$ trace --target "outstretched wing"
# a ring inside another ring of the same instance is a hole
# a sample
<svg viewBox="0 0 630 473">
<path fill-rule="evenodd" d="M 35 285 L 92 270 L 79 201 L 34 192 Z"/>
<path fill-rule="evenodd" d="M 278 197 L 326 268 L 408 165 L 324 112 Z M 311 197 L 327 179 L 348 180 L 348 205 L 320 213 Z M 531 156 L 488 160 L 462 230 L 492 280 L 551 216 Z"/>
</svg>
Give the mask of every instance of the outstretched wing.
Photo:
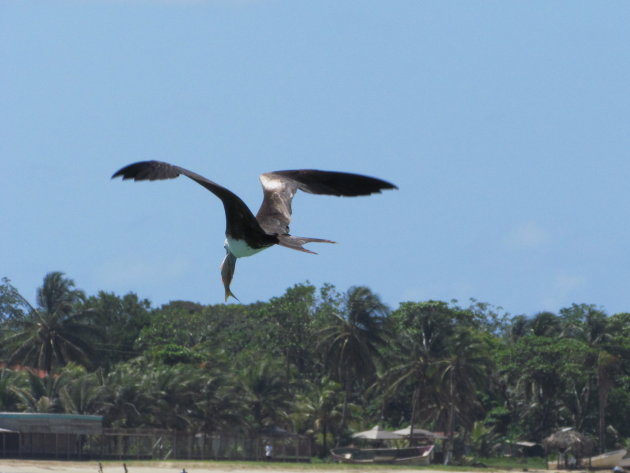
<svg viewBox="0 0 630 473">
<path fill-rule="evenodd" d="M 256 217 L 260 225 L 267 233 L 284 234 L 288 233 L 292 212 L 291 203 L 297 189 L 313 194 L 341 196 L 363 196 L 381 192 L 386 189 L 396 189 L 396 186 L 388 182 L 372 177 L 349 173 L 314 170 L 290 170 L 288 171 L 277 171 L 263 174 L 259 177 L 263 187 L 264 198 Z"/>
<path fill-rule="evenodd" d="M 149 180 L 161 180 L 177 178 L 181 174 L 191 179 L 207 189 L 221 199 L 226 213 L 226 233 L 237 239 L 243 239 L 246 234 L 251 235 L 264 234 L 263 230 L 252 213 L 247 206 L 238 196 L 222 186 L 200 175 L 181 167 L 164 162 L 156 161 L 142 161 L 124 167 L 115 173 L 112 178 L 121 177 L 125 180 L 132 179 L 136 181 Z"/>
</svg>

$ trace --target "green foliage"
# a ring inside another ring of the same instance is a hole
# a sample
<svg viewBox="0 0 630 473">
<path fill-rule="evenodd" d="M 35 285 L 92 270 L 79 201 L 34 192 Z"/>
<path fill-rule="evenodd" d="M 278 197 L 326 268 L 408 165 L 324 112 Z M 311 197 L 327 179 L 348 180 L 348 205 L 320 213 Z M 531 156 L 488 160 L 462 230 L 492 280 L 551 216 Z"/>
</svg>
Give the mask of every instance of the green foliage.
<svg viewBox="0 0 630 473">
<path fill-rule="evenodd" d="M 482 422 L 479 421 L 474 423 L 470 433 L 470 446 L 474 454 L 478 457 L 492 457 L 497 453 L 501 445 L 501 437 L 494 432 L 492 428 L 487 426 Z"/>
<path fill-rule="evenodd" d="M 49 273 L 37 293 L 33 306 L 5 278 L 0 285 L 0 411 L 61 412 L 103 415 L 107 426 L 133 428 L 165 428 L 209 433 L 228 430 L 250 432 L 271 424 L 313 437 L 317 454 L 324 457 L 331 446 L 350 441 L 352 431 L 367 429 L 378 423 L 394 427 L 414 426 L 447 433 L 446 450 L 453 450 L 464 441 L 479 456 L 494 454 L 498 444 L 507 439 L 538 441 L 560 427 L 569 426 L 599 436 L 600 448 L 615 448 L 630 437 L 630 370 L 630 312 L 611 315 L 594 305 L 574 304 L 556 313 L 547 312 L 511 317 L 501 309 L 472 299 L 468 307 L 441 301 L 406 301 L 391 312 L 369 288 L 353 287 L 343 294 L 330 285 L 296 284 L 279 297 L 249 305 L 203 305 L 186 301 L 174 301 L 157 308 L 132 293 L 121 296 L 104 292 L 88 297 L 61 273 Z"/>
<path fill-rule="evenodd" d="M 157 361 L 167 365 L 173 365 L 181 363 L 188 363 L 192 364 L 199 363 L 203 360 L 203 356 L 189 348 L 171 343 L 170 344 L 162 345 L 150 348 L 148 351 L 148 356 Z"/>
<path fill-rule="evenodd" d="M 343 403 L 341 393 L 341 385 L 333 381 L 328 376 L 314 382 L 307 382 L 304 390 L 297 395 L 294 410 L 291 416 L 293 423 L 301 431 L 311 434 L 319 433 L 316 437 L 316 444 L 319 450 L 319 456 L 323 457 L 328 454 L 328 447 L 338 434 L 343 412 Z"/>
<path fill-rule="evenodd" d="M 19 293 L 16 288 L 12 286 L 9 279 L 5 277 L 0 285 L 0 322 L 2 322 L 4 328 L 10 327 L 12 321 L 21 319 L 33 309 L 28 303 Z"/>
<path fill-rule="evenodd" d="M 97 296 L 88 297 L 84 305 L 84 310 L 90 313 L 93 325 L 97 327 L 102 339 L 95 344 L 95 360 L 97 365 L 101 367 L 110 367 L 114 364 L 128 360 L 140 354 L 133 347 L 140 332 L 149 322 L 149 316 L 150 302 L 145 299 L 140 300 L 136 294 L 129 293 L 121 297 L 114 294 L 101 291 Z"/>
<path fill-rule="evenodd" d="M 19 398 L 18 392 L 27 387 L 27 372 L 16 372 L 6 369 L 0 369 L 0 412 L 14 411 L 18 410 Z"/>
<path fill-rule="evenodd" d="M 363 287 L 353 287 L 346 293 L 345 302 L 345 311 L 333 314 L 322 328 L 316 334 L 319 341 L 318 346 L 323 352 L 327 370 L 331 377 L 340 382 L 344 388 L 344 402 L 340 426 L 345 427 L 348 419 L 348 407 L 353 401 L 352 391 L 361 392 L 375 381 L 376 367 L 376 362 L 380 357 L 379 348 L 386 344 L 385 338 L 384 321 L 389 311 L 376 295 L 367 288 Z"/>
</svg>

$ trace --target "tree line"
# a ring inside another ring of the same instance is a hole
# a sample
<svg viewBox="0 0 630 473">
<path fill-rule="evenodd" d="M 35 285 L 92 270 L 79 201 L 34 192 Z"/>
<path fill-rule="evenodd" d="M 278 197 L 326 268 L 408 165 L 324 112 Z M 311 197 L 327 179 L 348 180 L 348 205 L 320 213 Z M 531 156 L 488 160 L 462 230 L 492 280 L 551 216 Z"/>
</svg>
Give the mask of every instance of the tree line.
<svg viewBox="0 0 630 473">
<path fill-rule="evenodd" d="M 480 455 L 489 456 L 501 442 L 522 440 L 539 441 L 559 428 L 570 426 L 597 437 L 601 452 L 630 442 L 630 313 L 607 314 L 595 305 L 574 304 L 559 311 L 513 316 L 492 305 L 473 300 L 464 306 L 454 301 L 403 302 L 392 311 L 368 287 L 353 287 L 342 293 L 329 284 L 318 288 L 306 283 L 292 286 L 280 297 L 247 305 L 203 305 L 187 301 L 173 301 L 158 308 L 132 293 L 121 296 L 103 291 L 89 297 L 61 272 L 47 273 L 32 305 L 5 277 L 0 285 L 0 410 L 104 415 L 105 426 L 120 428 L 161 428 L 201 432 L 253 432 L 271 424 L 313 437 L 323 457 L 332 445 L 348 443 L 352 432 L 378 424 L 398 429 L 410 425 L 446 433 L 445 450 L 459 454 L 466 448 Z"/>
</svg>

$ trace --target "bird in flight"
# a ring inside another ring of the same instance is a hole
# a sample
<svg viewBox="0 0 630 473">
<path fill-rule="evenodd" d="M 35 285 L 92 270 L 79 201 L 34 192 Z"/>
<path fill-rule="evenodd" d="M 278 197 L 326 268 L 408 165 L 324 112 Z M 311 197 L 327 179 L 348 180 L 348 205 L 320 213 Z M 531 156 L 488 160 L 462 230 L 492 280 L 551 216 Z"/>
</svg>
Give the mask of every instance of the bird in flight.
<svg viewBox="0 0 630 473">
<path fill-rule="evenodd" d="M 259 176 L 263 189 L 264 198 L 256 217 L 238 196 L 224 187 L 198 174 L 178 166 L 158 161 L 142 161 L 125 166 L 113 174 L 112 178 L 132 179 L 136 181 L 173 179 L 183 175 L 193 180 L 214 194 L 223 202 L 226 218 L 226 239 L 224 245 L 226 255 L 221 265 L 221 274 L 227 302 L 230 296 L 238 300 L 229 287 L 235 271 L 236 259 L 252 255 L 276 244 L 299 251 L 316 254 L 302 246 L 307 243 L 336 243 L 325 239 L 293 236 L 289 234 L 289 225 L 292 213 L 291 202 L 297 190 L 313 194 L 341 196 L 363 196 L 381 192 L 387 189 L 398 189 L 394 184 L 375 178 L 351 173 L 303 169 L 268 172 Z"/>
</svg>

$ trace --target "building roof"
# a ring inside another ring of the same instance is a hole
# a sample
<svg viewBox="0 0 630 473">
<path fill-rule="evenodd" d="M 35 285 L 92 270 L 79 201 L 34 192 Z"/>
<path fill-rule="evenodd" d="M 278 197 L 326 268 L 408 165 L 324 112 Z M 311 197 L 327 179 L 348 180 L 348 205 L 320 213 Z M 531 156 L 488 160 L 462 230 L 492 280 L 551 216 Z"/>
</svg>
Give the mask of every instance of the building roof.
<svg viewBox="0 0 630 473">
<path fill-rule="evenodd" d="M 98 434 L 102 433 L 102 416 L 98 416 L 71 414 L 27 413 L 0 412 L 0 430 L 11 431 L 21 433 L 52 433 L 75 434 Z"/>
</svg>

